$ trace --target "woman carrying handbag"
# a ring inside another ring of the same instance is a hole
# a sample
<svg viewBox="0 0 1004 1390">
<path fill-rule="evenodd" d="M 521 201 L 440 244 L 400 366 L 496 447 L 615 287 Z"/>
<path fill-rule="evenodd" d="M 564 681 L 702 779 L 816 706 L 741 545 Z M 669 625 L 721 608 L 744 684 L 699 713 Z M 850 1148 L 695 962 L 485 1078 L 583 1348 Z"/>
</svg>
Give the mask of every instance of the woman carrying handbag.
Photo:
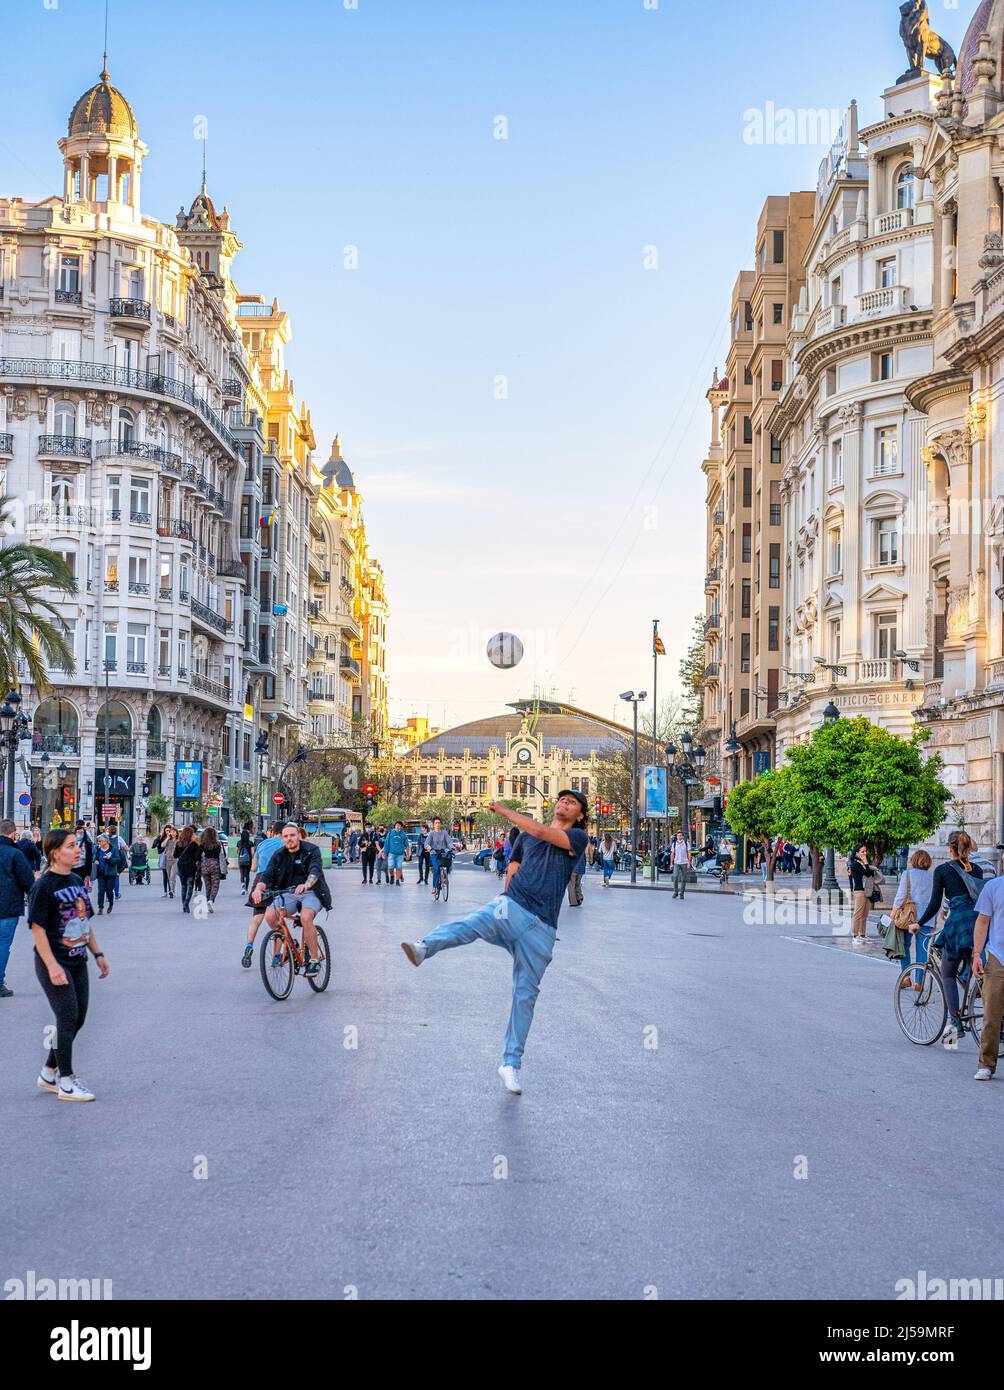
<svg viewBox="0 0 1004 1390">
<path fill-rule="evenodd" d="M 900 951 L 890 946 L 887 932 L 887 954 L 900 960 L 902 969 L 906 970 L 911 965 L 921 966 L 927 962 L 930 928 L 918 927 L 918 919 L 927 909 L 933 890 L 932 858 L 925 850 L 917 849 L 910 857 L 909 866 L 900 879 L 890 915 L 892 926 L 898 934 L 897 945 L 903 947 Z M 922 986 L 919 976 L 914 971 L 916 978 L 904 977 L 902 988 L 912 987 L 919 992 Z"/>
</svg>

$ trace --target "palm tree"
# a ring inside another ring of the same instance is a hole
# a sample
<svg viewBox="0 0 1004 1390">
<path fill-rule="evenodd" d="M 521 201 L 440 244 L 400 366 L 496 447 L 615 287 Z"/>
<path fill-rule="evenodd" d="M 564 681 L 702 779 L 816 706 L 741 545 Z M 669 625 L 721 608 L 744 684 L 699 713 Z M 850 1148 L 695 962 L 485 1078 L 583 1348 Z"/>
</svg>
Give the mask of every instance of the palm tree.
<svg viewBox="0 0 1004 1390">
<path fill-rule="evenodd" d="M 64 594 L 76 594 L 77 586 L 71 568 L 57 552 L 26 543 L 4 544 L 0 539 L 0 688 L 15 689 L 19 683 L 18 662 L 23 659 L 30 679 L 39 694 L 49 686 L 49 672 L 55 665 L 72 672 L 75 667 L 66 627 L 54 602 L 41 594 L 44 589 L 55 589 Z M 6 498 L 0 498 L 0 536 L 8 535 L 12 524 Z"/>
</svg>

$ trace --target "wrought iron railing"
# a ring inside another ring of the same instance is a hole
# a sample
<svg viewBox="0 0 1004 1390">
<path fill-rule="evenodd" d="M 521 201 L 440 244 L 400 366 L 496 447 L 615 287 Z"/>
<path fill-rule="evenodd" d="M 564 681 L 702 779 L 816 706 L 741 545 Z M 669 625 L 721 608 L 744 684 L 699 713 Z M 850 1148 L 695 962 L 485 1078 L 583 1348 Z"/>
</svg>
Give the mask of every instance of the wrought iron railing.
<svg viewBox="0 0 1004 1390">
<path fill-rule="evenodd" d="M 92 454 L 92 440 L 74 435 L 52 434 L 44 434 L 39 437 L 38 451 L 39 455 L 50 455 L 91 458 Z"/>
<path fill-rule="evenodd" d="M 150 322 L 151 308 L 150 302 L 138 298 L 126 297 L 112 297 L 109 302 L 109 312 L 112 317 L 135 318 Z"/>
<path fill-rule="evenodd" d="M 192 615 L 222 633 L 232 630 L 232 623 L 228 623 L 225 618 L 209 609 L 206 605 L 193 598 L 191 602 Z"/>
</svg>

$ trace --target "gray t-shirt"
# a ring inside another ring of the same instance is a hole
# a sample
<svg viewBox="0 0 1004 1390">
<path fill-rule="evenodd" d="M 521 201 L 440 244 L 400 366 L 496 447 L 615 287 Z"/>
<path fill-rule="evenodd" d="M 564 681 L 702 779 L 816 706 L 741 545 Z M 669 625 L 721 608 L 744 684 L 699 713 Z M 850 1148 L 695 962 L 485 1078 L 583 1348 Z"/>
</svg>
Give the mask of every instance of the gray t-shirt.
<svg viewBox="0 0 1004 1390">
<path fill-rule="evenodd" d="M 978 915 L 987 915 L 990 919 L 987 943 L 987 950 L 1004 966 L 1004 875 L 989 880 L 982 889 L 976 903 L 976 911 Z"/>
<path fill-rule="evenodd" d="M 452 846 L 452 839 L 446 831 L 434 831 L 430 832 L 426 839 L 425 848 L 430 852 L 435 852 L 441 855 L 451 852 Z"/>
<path fill-rule="evenodd" d="M 567 831 L 571 851 L 566 850 L 525 832 L 520 834 L 513 849 L 512 859 L 521 865 L 505 889 L 505 894 L 555 930 L 562 902 L 577 861 L 584 851 L 589 839 L 586 831 L 575 828 Z"/>
</svg>

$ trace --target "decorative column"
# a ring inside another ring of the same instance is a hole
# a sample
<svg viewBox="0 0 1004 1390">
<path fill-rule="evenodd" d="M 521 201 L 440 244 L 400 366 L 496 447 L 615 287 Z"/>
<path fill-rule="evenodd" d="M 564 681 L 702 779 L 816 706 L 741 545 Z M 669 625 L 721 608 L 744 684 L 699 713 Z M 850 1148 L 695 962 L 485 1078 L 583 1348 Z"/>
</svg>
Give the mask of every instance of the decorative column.
<svg viewBox="0 0 1004 1390">
<path fill-rule="evenodd" d="M 942 209 L 940 215 L 940 231 L 941 283 L 940 308 L 945 309 L 951 306 L 955 299 L 955 271 L 956 267 L 955 244 L 955 228 L 956 206 L 954 200 L 949 200 Z"/>
<path fill-rule="evenodd" d="M 90 202 L 90 164 L 89 157 L 86 153 L 81 156 L 80 169 L 80 201 L 86 202 Z"/>
<path fill-rule="evenodd" d="M 848 663 L 857 663 L 863 658 L 860 627 L 860 600 L 861 572 L 868 559 L 869 536 L 861 530 L 863 450 L 862 445 L 864 410 L 860 401 L 844 406 L 837 414 L 843 433 L 844 521 L 843 530 L 843 604 L 841 638 L 842 652 Z M 857 537 L 857 553 L 852 555 L 850 550 L 851 526 Z"/>
<path fill-rule="evenodd" d="M 927 600 L 930 584 L 929 560 L 930 552 L 930 516 L 927 467 L 929 451 L 925 449 L 926 417 L 909 411 L 905 420 L 904 476 L 910 481 L 906 515 L 901 541 L 905 554 L 907 585 L 907 601 L 903 647 L 909 656 L 923 660 L 927 650 Z"/>
<path fill-rule="evenodd" d="M 118 161 L 116 155 L 110 155 L 108 159 L 108 202 L 118 202 Z"/>
<path fill-rule="evenodd" d="M 874 224 L 874 220 L 881 210 L 879 204 L 880 172 L 880 160 L 878 156 L 873 156 L 868 159 L 868 191 L 867 216 L 869 231 Z"/>
</svg>

